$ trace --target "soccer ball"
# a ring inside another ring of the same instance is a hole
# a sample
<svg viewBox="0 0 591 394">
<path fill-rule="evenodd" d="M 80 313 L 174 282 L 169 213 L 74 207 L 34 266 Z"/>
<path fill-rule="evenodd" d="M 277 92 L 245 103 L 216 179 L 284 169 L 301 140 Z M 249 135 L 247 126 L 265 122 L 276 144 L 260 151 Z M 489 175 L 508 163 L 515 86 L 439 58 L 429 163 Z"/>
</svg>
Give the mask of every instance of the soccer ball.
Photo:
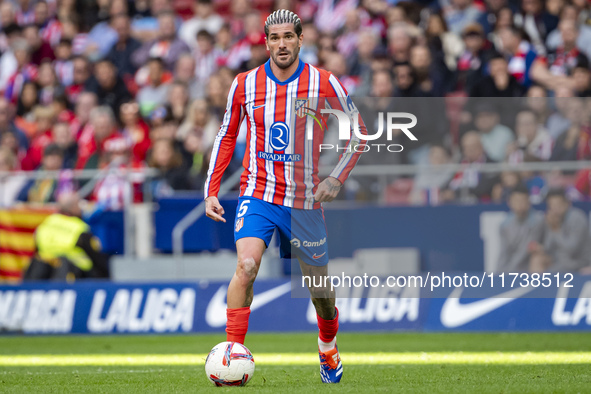
<svg viewBox="0 0 591 394">
<path fill-rule="evenodd" d="M 216 386 L 243 386 L 247 384 L 253 376 L 255 368 L 255 363 L 251 352 L 242 344 L 235 342 L 223 342 L 213 347 L 208 355 L 205 364 L 205 370 L 207 378 Z"/>
</svg>

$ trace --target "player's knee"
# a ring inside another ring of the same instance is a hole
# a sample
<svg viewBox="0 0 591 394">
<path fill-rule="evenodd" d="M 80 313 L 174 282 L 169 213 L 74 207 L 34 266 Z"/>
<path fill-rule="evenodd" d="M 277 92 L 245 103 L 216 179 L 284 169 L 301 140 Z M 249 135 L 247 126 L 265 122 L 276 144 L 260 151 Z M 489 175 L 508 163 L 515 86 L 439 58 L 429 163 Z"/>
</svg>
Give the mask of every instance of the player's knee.
<svg viewBox="0 0 591 394">
<path fill-rule="evenodd" d="M 237 267 L 236 274 L 240 281 L 245 285 L 251 283 L 256 277 L 258 270 L 258 265 L 256 261 L 253 257 L 244 257 L 238 259 L 238 263 Z"/>
</svg>

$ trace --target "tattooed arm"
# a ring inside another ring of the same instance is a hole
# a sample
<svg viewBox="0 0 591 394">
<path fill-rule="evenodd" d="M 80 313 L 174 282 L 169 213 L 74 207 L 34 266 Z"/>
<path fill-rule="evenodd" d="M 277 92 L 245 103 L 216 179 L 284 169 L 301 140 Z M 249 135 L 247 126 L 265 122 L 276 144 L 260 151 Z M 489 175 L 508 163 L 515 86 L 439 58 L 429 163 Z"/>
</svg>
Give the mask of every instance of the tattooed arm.
<svg viewBox="0 0 591 394">
<path fill-rule="evenodd" d="M 341 188 L 342 184 L 338 179 L 329 176 L 323 181 L 319 185 L 314 196 L 315 200 L 319 202 L 329 202 L 334 200 L 338 194 Z"/>
</svg>

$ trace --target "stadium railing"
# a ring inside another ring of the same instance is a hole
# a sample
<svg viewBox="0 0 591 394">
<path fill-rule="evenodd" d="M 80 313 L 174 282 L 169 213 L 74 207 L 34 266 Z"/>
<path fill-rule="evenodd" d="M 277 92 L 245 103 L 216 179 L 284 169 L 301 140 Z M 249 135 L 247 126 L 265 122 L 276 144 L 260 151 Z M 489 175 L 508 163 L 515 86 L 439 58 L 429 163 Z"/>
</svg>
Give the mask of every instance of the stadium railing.
<svg viewBox="0 0 591 394">
<path fill-rule="evenodd" d="M 483 173 L 500 173 L 504 171 L 520 172 L 518 171 L 550 172 L 554 171 L 569 172 L 591 168 L 591 161 L 568 161 L 564 162 L 531 162 L 514 164 L 502 163 L 489 163 L 473 165 L 460 164 L 456 163 L 435 166 L 413 165 L 357 165 L 351 175 L 356 178 L 369 177 L 377 177 L 381 188 L 385 188 L 392 176 L 410 176 L 426 171 L 432 170 L 456 172 L 471 169 L 475 169 Z M 68 170 L 68 176 L 75 180 L 86 181 L 78 191 L 81 197 L 87 197 L 92 191 L 97 182 L 109 175 L 114 174 L 119 176 L 131 186 L 139 178 L 143 179 L 144 202 L 148 207 L 148 212 L 152 213 L 157 208 L 149 187 L 149 181 L 158 175 L 158 171 L 151 168 L 137 170 L 123 169 L 117 167 L 100 170 Z M 145 245 L 147 252 L 140 253 L 134 248 L 137 244 L 136 239 L 137 221 L 132 215 L 133 197 L 127 193 L 123 203 L 124 219 L 124 256 L 131 257 L 151 254 L 151 245 Z M 187 229 L 205 214 L 205 206 L 202 202 L 194 208 L 177 223 L 172 232 L 173 252 L 174 256 L 182 256 L 184 252 L 183 235 Z M 9 176 L 18 176 L 28 179 L 59 179 L 65 172 L 61 171 L 4 172 L 0 171 L 0 179 Z M 223 184 L 220 190 L 220 197 L 233 190 L 238 183 L 242 171 L 238 171 L 230 176 Z M 319 173 L 321 178 L 328 175 L 333 170 L 333 166 L 320 166 Z M 152 242 L 151 236 L 143 236 L 144 242 Z"/>
</svg>

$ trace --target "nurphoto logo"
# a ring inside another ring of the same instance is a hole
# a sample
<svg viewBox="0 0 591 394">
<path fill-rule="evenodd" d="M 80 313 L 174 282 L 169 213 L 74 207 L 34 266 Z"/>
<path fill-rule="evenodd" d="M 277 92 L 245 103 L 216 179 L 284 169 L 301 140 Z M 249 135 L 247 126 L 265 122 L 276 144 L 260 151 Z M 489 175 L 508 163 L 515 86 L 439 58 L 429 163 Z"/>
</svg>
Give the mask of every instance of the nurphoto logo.
<svg viewBox="0 0 591 394">
<path fill-rule="evenodd" d="M 367 133 L 362 132 L 360 125 L 360 114 L 350 98 L 348 96 L 346 111 L 334 109 L 321 109 L 317 111 L 305 106 L 304 103 L 298 102 L 297 110 L 298 116 L 301 111 L 303 115 L 311 116 L 320 127 L 322 131 L 327 128 L 327 124 L 323 116 L 335 115 L 338 123 L 338 139 L 341 141 L 353 142 L 341 147 L 337 144 L 324 143 L 319 146 L 319 152 L 329 150 L 363 152 L 367 152 L 371 150 L 380 152 L 382 150 L 394 153 L 403 151 L 403 145 L 392 143 L 367 143 L 364 141 L 375 141 L 381 138 L 385 131 L 387 141 L 392 141 L 395 135 L 394 130 L 400 130 L 410 141 L 418 141 L 417 137 L 409 130 L 417 125 L 417 118 L 414 114 L 406 112 L 378 112 L 377 117 L 378 128 L 372 135 L 368 129 Z M 307 139 L 312 141 L 314 134 L 314 123 L 309 123 L 306 131 Z M 401 120 L 409 120 L 406 122 L 400 123 Z M 353 130 L 353 139 L 351 132 Z"/>
</svg>

